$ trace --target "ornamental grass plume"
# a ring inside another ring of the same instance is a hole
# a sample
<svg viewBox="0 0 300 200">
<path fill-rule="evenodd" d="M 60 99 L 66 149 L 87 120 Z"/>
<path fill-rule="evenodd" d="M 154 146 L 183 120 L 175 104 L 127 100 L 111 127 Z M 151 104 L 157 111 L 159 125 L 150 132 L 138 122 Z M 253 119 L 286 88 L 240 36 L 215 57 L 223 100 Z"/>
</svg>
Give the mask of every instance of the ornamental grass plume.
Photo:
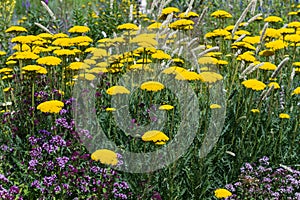
<svg viewBox="0 0 300 200">
<path fill-rule="evenodd" d="M 95 161 L 99 161 L 103 164 L 112 165 L 117 165 L 118 163 L 118 158 L 117 154 L 113 151 L 106 149 L 100 149 L 91 154 L 91 159 Z"/>
<path fill-rule="evenodd" d="M 48 101 L 41 103 L 37 106 L 37 109 L 41 111 L 42 112 L 47 113 L 51 113 L 58 114 L 64 106 L 64 103 L 61 101 L 55 100 L 52 100 Z"/>
</svg>

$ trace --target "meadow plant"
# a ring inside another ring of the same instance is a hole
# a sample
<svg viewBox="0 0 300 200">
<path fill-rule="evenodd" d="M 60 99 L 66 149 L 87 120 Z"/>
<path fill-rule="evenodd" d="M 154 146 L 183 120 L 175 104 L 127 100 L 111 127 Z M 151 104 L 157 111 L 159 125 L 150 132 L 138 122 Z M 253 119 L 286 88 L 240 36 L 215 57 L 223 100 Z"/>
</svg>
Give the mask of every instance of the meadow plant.
<svg viewBox="0 0 300 200">
<path fill-rule="evenodd" d="M 269 159 L 277 166 L 282 163 L 288 163 L 292 166 L 298 165 L 300 112 L 299 107 L 299 27 L 297 6 L 277 1 L 269 5 L 253 0 L 246 5 L 244 1 L 192 1 L 182 7 L 168 7 L 169 1 L 155 1 L 150 5 L 155 12 L 145 14 L 139 12 L 135 3 L 124 0 L 119 8 L 116 1 L 90 2 L 69 11 L 69 1 L 57 2 L 46 0 L 39 10 L 29 9 L 26 16 L 10 27 L 2 26 L 0 61 L 0 107 L 1 128 L 0 141 L 0 198 L 21 199 L 82 199 L 211 199 L 215 189 L 228 183 L 227 190 L 219 188 L 215 196 L 241 199 L 262 198 L 299 198 L 299 172 L 288 167 L 273 168 L 268 165 Z M 128 162 L 128 152 L 144 155 L 156 151 L 163 152 L 153 160 L 147 156 Z M 180 156 L 177 151 L 168 152 L 171 144 L 176 144 L 176 150 L 188 144 Z M 174 162 L 164 159 L 168 156 L 176 158 Z M 261 158 L 259 164 L 249 164 Z M 271 10 L 280 5 L 283 9 Z M 199 10 L 192 4 L 200 4 Z"/>
<path fill-rule="evenodd" d="M 270 161 L 268 157 L 265 156 L 260 159 L 258 163 L 246 163 L 241 167 L 240 172 L 239 179 L 236 183 L 228 184 L 224 187 L 233 193 L 232 195 L 225 199 L 300 199 L 300 188 L 299 184 L 300 176 L 300 171 L 291 168 L 284 165 L 282 165 L 279 167 L 273 167 L 270 163 Z"/>
</svg>

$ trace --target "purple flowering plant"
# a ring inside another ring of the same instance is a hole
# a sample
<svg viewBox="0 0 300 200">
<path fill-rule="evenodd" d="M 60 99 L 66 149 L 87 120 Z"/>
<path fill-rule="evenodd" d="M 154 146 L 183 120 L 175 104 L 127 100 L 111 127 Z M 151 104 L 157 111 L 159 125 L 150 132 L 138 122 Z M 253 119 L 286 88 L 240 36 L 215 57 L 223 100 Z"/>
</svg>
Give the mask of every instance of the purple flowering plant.
<svg viewBox="0 0 300 200">
<path fill-rule="evenodd" d="M 300 171 L 296 170 L 284 165 L 281 165 L 278 167 L 271 166 L 269 157 L 264 156 L 260 159 L 258 163 L 245 163 L 240 169 L 240 173 L 238 181 L 234 183 L 228 184 L 224 187 L 232 193 L 232 196 L 225 199 L 239 200 L 256 199 L 269 199 L 278 200 L 283 199 L 296 200 L 300 199 Z"/>
</svg>

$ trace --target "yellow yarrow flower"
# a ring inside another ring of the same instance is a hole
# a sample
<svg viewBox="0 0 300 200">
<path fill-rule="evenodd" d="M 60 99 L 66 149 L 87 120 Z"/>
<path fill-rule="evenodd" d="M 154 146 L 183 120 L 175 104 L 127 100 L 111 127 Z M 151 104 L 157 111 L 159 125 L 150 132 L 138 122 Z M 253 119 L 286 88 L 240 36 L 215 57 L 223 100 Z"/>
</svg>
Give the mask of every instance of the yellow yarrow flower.
<svg viewBox="0 0 300 200">
<path fill-rule="evenodd" d="M 210 15 L 213 17 L 218 18 L 232 18 L 232 15 L 229 13 L 223 10 L 218 10 L 214 12 Z"/>
<path fill-rule="evenodd" d="M 281 22 L 284 20 L 282 18 L 275 16 L 270 16 L 266 18 L 265 17 L 264 22 Z"/>
<path fill-rule="evenodd" d="M 89 69 L 90 67 L 91 66 L 83 62 L 72 62 L 67 68 L 67 69 L 72 70 L 78 70 Z"/>
<path fill-rule="evenodd" d="M 117 154 L 113 151 L 106 149 L 99 149 L 101 150 L 97 150 L 91 154 L 91 159 L 95 161 L 99 161 L 103 164 L 112 165 L 117 165 L 118 163 L 118 161 Z"/>
<path fill-rule="evenodd" d="M 22 67 L 23 72 L 24 71 L 29 72 L 34 72 L 40 74 L 47 74 L 47 70 L 45 68 L 38 65 L 28 65 L 24 67 Z"/>
<path fill-rule="evenodd" d="M 85 33 L 90 31 L 90 28 L 86 26 L 74 26 L 67 31 L 70 33 Z"/>
<path fill-rule="evenodd" d="M 11 56 L 7 59 L 9 60 L 13 59 L 14 60 L 25 60 L 30 59 L 35 60 L 39 58 L 40 57 L 32 52 L 27 51 L 25 52 L 16 52 Z"/>
<path fill-rule="evenodd" d="M 111 108 L 109 107 L 105 109 L 107 112 L 112 112 L 117 110 L 115 108 Z"/>
<path fill-rule="evenodd" d="M 169 137 L 164 134 L 163 132 L 156 130 L 151 130 L 153 131 L 148 131 L 143 134 L 142 139 L 142 140 L 148 142 L 146 141 L 158 142 L 163 141 L 165 142 L 169 140 Z"/>
<path fill-rule="evenodd" d="M 281 40 L 274 40 L 276 41 L 272 41 L 265 44 L 266 47 L 275 51 L 278 50 L 282 49 L 288 46 L 286 42 L 284 42 Z"/>
<path fill-rule="evenodd" d="M 69 56 L 73 55 L 74 57 L 75 53 L 73 50 L 67 49 L 56 49 L 58 50 L 54 50 L 53 53 L 58 56 Z"/>
<path fill-rule="evenodd" d="M 299 95 L 300 93 L 300 87 L 297 87 L 292 93 L 292 95 Z"/>
<path fill-rule="evenodd" d="M 117 29 L 120 30 L 138 30 L 138 26 L 132 23 L 127 23 L 117 26 Z"/>
<path fill-rule="evenodd" d="M 300 22 L 296 21 L 288 23 L 288 26 L 286 27 L 295 28 L 299 28 L 300 26 Z"/>
<path fill-rule="evenodd" d="M 260 90 L 264 90 L 266 86 L 264 83 L 255 79 L 248 79 L 250 80 L 246 80 L 242 82 L 242 86 L 243 85 L 247 88 L 258 91 Z"/>
<path fill-rule="evenodd" d="M 5 30 L 6 33 L 21 32 L 28 32 L 26 28 L 19 26 L 12 26 Z"/>
<path fill-rule="evenodd" d="M 251 109 L 251 112 L 254 113 L 260 113 L 260 110 L 258 109 Z"/>
<path fill-rule="evenodd" d="M 37 59 L 37 61 L 36 62 L 41 65 L 54 66 L 60 65 L 59 64 L 63 61 L 59 58 L 54 56 L 47 56 Z"/>
<path fill-rule="evenodd" d="M 263 65 L 259 67 L 259 69 L 264 70 L 272 70 L 272 71 L 276 69 L 277 68 L 276 65 L 273 64 L 269 62 L 264 62 L 264 64 Z"/>
<path fill-rule="evenodd" d="M 76 77 L 79 79 L 83 79 L 91 81 L 95 79 L 97 77 L 95 75 L 88 73 L 82 73 L 84 74 L 80 74 Z"/>
<path fill-rule="evenodd" d="M 279 116 L 279 118 L 284 119 L 290 119 L 290 116 L 288 114 L 284 113 L 280 113 Z"/>
<path fill-rule="evenodd" d="M 194 17 L 198 17 L 200 16 L 196 13 L 191 11 L 186 14 L 185 12 L 179 14 L 178 17 L 178 18 L 187 19 Z"/>
<path fill-rule="evenodd" d="M 212 83 L 214 83 L 218 81 L 223 79 L 223 76 L 215 72 L 202 72 L 198 75 L 200 76 L 200 80 L 203 82 Z"/>
<path fill-rule="evenodd" d="M 278 83 L 276 82 L 270 82 L 268 85 L 268 87 L 272 87 L 272 85 L 274 89 L 279 89 L 280 87 Z"/>
<path fill-rule="evenodd" d="M 62 108 L 63 108 L 64 104 L 63 102 L 56 100 L 49 100 L 51 101 L 47 101 L 42 103 L 37 106 L 37 109 L 41 111 L 41 112 L 48 113 L 55 113 L 55 114 L 59 113 Z"/>
<path fill-rule="evenodd" d="M 143 90 L 152 91 L 157 92 L 155 91 L 159 91 L 163 89 L 164 89 L 165 86 L 161 83 L 156 81 L 148 81 L 143 83 L 142 83 L 140 87 Z"/>
<path fill-rule="evenodd" d="M 210 107 L 210 109 L 218 109 L 222 107 L 218 104 L 211 104 Z"/>
<path fill-rule="evenodd" d="M 267 56 L 265 57 L 269 56 L 272 56 L 276 53 L 272 50 L 264 50 L 258 53 L 260 54 L 258 55 L 263 56 Z"/>
<path fill-rule="evenodd" d="M 172 110 L 174 107 L 175 106 L 169 105 L 163 105 L 159 107 L 159 110 Z"/>
<path fill-rule="evenodd" d="M 169 67 L 163 70 L 162 73 L 167 74 L 176 74 L 182 72 L 187 71 L 187 70 L 181 67 L 175 66 L 171 66 L 173 67 Z"/>
<path fill-rule="evenodd" d="M 130 91 L 126 88 L 123 86 L 113 86 L 109 88 L 106 90 L 106 93 L 110 95 L 125 94 L 130 94 Z"/>
<path fill-rule="evenodd" d="M 180 80 L 186 80 L 191 81 L 200 80 L 202 81 L 203 79 L 201 78 L 203 77 L 198 74 L 198 73 L 185 70 L 184 71 L 180 71 L 176 70 L 177 73 L 176 74 L 175 79 Z"/>
<path fill-rule="evenodd" d="M 220 189 L 217 189 L 213 192 L 215 193 L 215 197 L 219 199 L 224 198 L 230 197 L 232 194 L 231 192 L 226 189 L 218 188 Z"/>
<path fill-rule="evenodd" d="M 167 60 L 171 59 L 171 56 L 170 55 L 166 53 L 161 50 L 157 50 L 155 54 L 154 52 L 151 56 L 152 58 L 162 60 L 163 59 L 167 59 Z"/>
</svg>

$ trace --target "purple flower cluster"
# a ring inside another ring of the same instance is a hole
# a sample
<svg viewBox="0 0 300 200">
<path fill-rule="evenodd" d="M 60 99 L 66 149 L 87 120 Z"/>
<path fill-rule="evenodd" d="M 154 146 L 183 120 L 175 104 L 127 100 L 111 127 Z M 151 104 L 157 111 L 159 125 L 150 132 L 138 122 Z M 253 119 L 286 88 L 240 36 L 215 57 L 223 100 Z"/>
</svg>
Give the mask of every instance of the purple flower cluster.
<svg viewBox="0 0 300 200">
<path fill-rule="evenodd" d="M 20 196 L 19 196 L 18 195 L 20 191 L 19 189 L 20 188 L 15 185 L 11 185 L 9 180 L 2 174 L 0 174 L 0 199 L 14 200 L 17 199 L 21 200 L 24 199 Z M 2 185 L 4 182 L 4 186 Z M 6 186 L 7 188 L 7 189 L 5 188 Z M 17 196 L 18 196 L 18 198 L 16 198 Z M 9 186 L 10 185 L 12 186 Z"/>
<path fill-rule="evenodd" d="M 242 200 L 243 199 L 271 199 L 278 200 L 283 199 L 296 200 L 300 200 L 300 171 L 295 170 L 283 165 L 281 167 L 274 169 L 270 167 L 269 158 L 265 156 L 263 158 L 259 159 L 259 163 L 252 163 L 254 164 L 246 163 L 240 168 L 241 173 L 238 181 L 232 184 L 227 184 L 225 187 L 234 194 L 232 196 L 227 198 L 228 199 Z"/>
</svg>

